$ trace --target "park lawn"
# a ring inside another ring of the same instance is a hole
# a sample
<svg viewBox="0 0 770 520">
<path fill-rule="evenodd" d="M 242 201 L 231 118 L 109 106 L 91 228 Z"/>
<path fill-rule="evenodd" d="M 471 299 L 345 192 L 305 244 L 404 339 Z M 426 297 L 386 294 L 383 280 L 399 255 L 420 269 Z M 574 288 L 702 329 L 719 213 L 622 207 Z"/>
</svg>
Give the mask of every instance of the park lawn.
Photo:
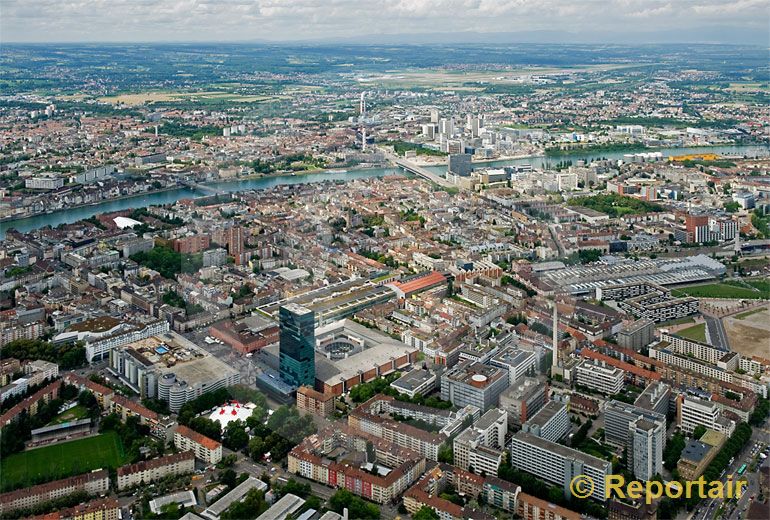
<svg viewBox="0 0 770 520">
<path fill-rule="evenodd" d="M 56 480 L 102 468 L 116 468 L 127 462 L 121 441 L 116 432 L 108 432 L 100 435 L 33 449 L 11 455 L 0 460 L 0 488 L 5 489 L 12 489 L 21 485 L 25 486 Z"/>
<path fill-rule="evenodd" d="M 743 299 L 759 299 L 763 297 L 763 292 L 754 290 L 744 287 L 737 286 L 724 283 L 716 283 L 711 284 L 683 287 L 672 290 L 672 296 L 688 296 L 708 298 Z"/>
<path fill-rule="evenodd" d="M 706 342 L 706 323 L 702 323 L 678 331 L 676 334 L 685 338 L 704 343 Z"/>
<path fill-rule="evenodd" d="M 55 425 L 86 418 L 88 415 L 88 409 L 81 405 L 77 405 L 71 409 L 64 412 L 55 417 L 48 425 Z"/>
</svg>

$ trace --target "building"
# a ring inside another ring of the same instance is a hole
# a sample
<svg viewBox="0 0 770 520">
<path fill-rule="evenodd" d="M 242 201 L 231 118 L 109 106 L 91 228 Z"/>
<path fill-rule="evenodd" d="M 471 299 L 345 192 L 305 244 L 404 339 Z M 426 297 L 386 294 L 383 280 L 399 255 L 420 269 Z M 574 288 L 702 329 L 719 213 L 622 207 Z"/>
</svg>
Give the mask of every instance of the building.
<svg viewBox="0 0 770 520">
<path fill-rule="evenodd" d="M 215 464 L 222 460 L 222 445 L 218 442 L 203 435 L 183 425 L 179 425 L 174 434 L 174 444 L 177 449 L 181 451 L 192 451 L 197 459 L 204 461 L 207 464 Z"/>
<path fill-rule="evenodd" d="M 197 505 L 197 498 L 195 493 L 191 490 L 184 490 L 157 497 L 149 501 L 149 506 L 152 513 L 157 515 L 163 513 L 163 508 L 172 504 L 176 504 L 179 508 L 194 507 Z"/>
<path fill-rule="evenodd" d="M 46 403 L 58 396 L 62 385 L 62 380 L 55 380 L 22 401 L 12 407 L 0 416 L 0 429 L 19 417 L 24 412 L 31 416 L 37 413 L 40 403 Z"/>
<path fill-rule="evenodd" d="M 257 520 L 283 520 L 290 517 L 302 508 L 305 502 L 305 500 L 291 493 L 287 493 L 276 502 L 265 512 L 261 515 L 257 517 Z"/>
<path fill-rule="evenodd" d="M 486 503 L 508 512 L 516 512 L 518 508 L 518 500 L 521 495 L 521 490 L 520 486 L 504 480 L 494 477 L 485 477 L 484 480 L 481 495 Z"/>
<path fill-rule="evenodd" d="M 618 334 L 618 345 L 625 348 L 629 348 L 638 351 L 650 344 L 654 340 L 655 322 L 649 319 L 642 318 L 624 326 Z"/>
<path fill-rule="evenodd" d="M 441 375 L 441 399 L 452 402 L 455 406 L 462 407 L 470 404 L 484 411 L 499 404 L 499 395 L 508 387 L 509 377 L 508 371 L 494 366 L 486 365 L 468 360 L 464 360 L 446 371 Z"/>
<path fill-rule="evenodd" d="M 241 501 L 245 497 L 249 491 L 256 489 L 262 491 L 267 491 L 268 487 L 263 481 L 250 475 L 248 478 L 239 484 L 224 496 L 211 505 L 200 514 L 208 520 L 219 520 L 220 515 L 234 503 Z"/>
<path fill-rule="evenodd" d="M 576 378 L 576 383 L 590 389 L 598 391 L 607 395 L 614 395 L 622 391 L 625 375 L 624 371 L 616 367 L 609 366 L 603 361 L 595 361 L 587 359 L 575 368 Z"/>
<path fill-rule="evenodd" d="M 407 512 L 413 515 L 423 507 L 431 508 L 443 520 L 494 520 L 493 516 L 469 506 L 463 507 L 441 497 L 441 493 L 450 485 L 454 485 L 458 491 L 465 488 L 461 485 L 470 480 L 475 490 L 468 489 L 460 492 L 475 496 L 479 494 L 485 479 L 451 466 L 441 464 L 433 467 L 417 482 L 403 494 L 403 501 Z M 501 501 L 511 501 L 510 486 L 505 486 L 506 497 L 501 497 Z M 517 495 L 518 485 L 513 491 L 513 501 Z"/>
<path fill-rule="evenodd" d="M 416 361 L 419 350 L 376 330 L 368 328 L 349 319 L 344 319 L 328 323 L 316 329 L 316 350 L 315 355 L 316 387 L 326 393 L 341 395 L 356 385 L 401 370 L 407 370 Z"/>
<path fill-rule="evenodd" d="M 503 457 L 507 427 L 507 412 L 499 409 L 490 409 L 473 425 L 469 427 L 458 435 L 453 442 L 454 464 L 462 469 L 483 475 L 492 475 L 496 476 Z"/>
<path fill-rule="evenodd" d="M 71 330 L 77 334 L 71 341 L 84 341 L 86 349 L 86 356 L 89 362 L 99 361 L 108 358 L 112 349 L 138 341 L 169 332 L 169 324 L 166 319 L 151 321 L 145 324 L 117 321 L 113 327 L 105 329 L 96 325 L 96 328 L 86 328 L 87 324 L 75 326 Z"/>
<path fill-rule="evenodd" d="M 216 323 L 209 327 L 209 335 L 222 341 L 240 353 L 247 354 L 276 343 L 279 341 L 279 327 L 272 321 L 256 315 L 237 322 L 227 320 Z"/>
<path fill-rule="evenodd" d="M 525 377 L 519 384 L 511 386 L 502 392 L 500 396 L 499 403 L 500 408 L 506 410 L 508 414 L 508 421 L 509 427 L 520 429 L 524 423 L 544 406 L 547 400 L 548 387 L 535 378 Z"/>
<path fill-rule="evenodd" d="M 663 474 L 663 452 L 666 440 L 666 419 L 665 415 L 615 400 L 610 400 L 605 409 L 605 442 L 626 450 L 629 466 L 636 478 L 645 481 L 651 480 L 655 475 Z"/>
<path fill-rule="evenodd" d="M 7 514 L 19 509 L 28 509 L 40 504 L 60 499 L 76 492 L 83 491 L 90 495 L 100 495 L 108 493 L 110 483 L 108 470 L 103 469 L 88 473 L 0 494 L 0 516 Z"/>
<path fill-rule="evenodd" d="M 472 170 L 472 154 L 460 153 L 458 154 L 452 154 L 449 156 L 448 169 L 448 173 L 454 176 L 465 177 L 470 177 Z"/>
<path fill-rule="evenodd" d="M 296 304 L 291 303 L 279 308 L 280 329 L 279 338 L 280 373 L 282 379 L 287 383 L 297 387 L 304 385 L 315 387 L 315 315 L 313 311 Z"/>
<path fill-rule="evenodd" d="M 517 517 L 523 520 L 582 520 L 584 517 L 579 513 L 524 493 L 519 493 L 517 499 L 518 506 L 516 510 Z"/>
<path fill-rule="evenodd" d="M 690 439 L 681 453 L 679 461 L 677 463 L 677 468 L 682 479 L 687 480 L 697 480 L 703 473 L 721 449 L 727 439 L 725 434 L 712 430 L 707 429 L 705 433 L 698 440 Z"/>
<path fill-rule="evenodd" d="M 118 501 L 113 498 L 100 498 L 68 508 L 61 509 L 55 512 L 36 517 L 37 520 L 119 520 L 120 514 L 120 507 Z"/>
<path fill-rule="evenodd" d="M 653 501 L 648 505 L 645 500 L 641 500 L 630 502 L 624 502 L 616 499 L 612 499 L 607 502 L 608 516 L 608 520 L 657 520 L 658 501 Z"/>
<path fill-rule="evenodd" d="M 566 497 L 570 496 L 569 485 L 573 478 L 579 475 L 585 475 L 593 479 L 595 485 L 591 497 L 601 502 L 606 501 L 605 490 L 606 477 L 612 472 L 611 463 L 536 436 L 524 431 L 515 433 L 511 441 L 511 464 L 518 469 L 532 474 L 546 481 L 563 488 Z"/>
<path fill-rule="evenodd" d="M 123 466 L 117 469 L 117 489 L 122 490 L 136 486 L 149 484 L 170 475 L 179 475 L 193 473 L 195 466 L 195 457 L 193 451 L 183 451 L 183 452 L 148 460 L 141 461 L 136 463 Z"/>
<path fill-rule="evenodd" d="M 64 178 L 60 177 L 54 177 L 40 176 L 26 179 L 25 186 L 27 189 L 42 190 L 46 190 L 48 191 L 60 189 L 64 186 Z"/>
<path fill-rule="evenodd" d="M 422 395 L 426 395 L 433 391 L 436 387 L 438 377 L 435 373 L 425 369 L 411 370 L 389 385 L 400 393 L 413 398 L 418 394 Z"/>
<path fill-rule="evenodd" d="M 643 392 L 639 395 L 634 403 L 635 406 L 666 416 L 669 412 L 671 401 L 671 387 L 662 382 L 653 382 L 646 386 Z"/>
<path fill-rule="evenodd" d="M 348 426 L 354 430 L 375 437 L 383 439 L 396 446 L 414 451 L 431 460 L 438 460 L 438 452 L 440 448 L 447 440 L 448 436 L 444 434 L 431 432 L 418 428 L 409 424 L 396 421 L 386 416 L 379 415 L 389 413 L 387 396 L 377 395 L 351 412 L 348 416 Z M 429 418 L 428 423 L 434 422 Z"/>
<path fill-rule="evenodd" d="M 210 250 L 204 251 L 202 256 L 203 262 L 203 267 L 221 266 L 226 264 L 227 258 L 227 251 L 223 248 L 218 248 Z"/>
<path fill-rule="evenodd" d="M 688 395 L 680 395 L 677 399 L 677 423 L 682 430 L 688 434 L 692 434 L 695 429 L 700 426 L 725 434 L 729 437 L 734 431 L 736 426 L 735 422 L 723 416 L 719 405 L 713 401 Z"/>
<path fill-rule="evenodd" d="M 209 248 L 211 241 L 211 237 L 205 233 L 201 235 L 194 235 L 172 240 L 171 243 L 173 250 L 180 253 L 187 254 L 199 253 Z"/>
<path fill-rule="evenodd" d="M 412 450 L 403 448 L 385 440 L 369 437 L 343 428 L 309 436 L 291 450 L 288 457 L 288 471 L 331 487 L 346 489 L 352 493 L 380 504 L 390 503 L 398 499 L 406 490 L 425 470 L 425 458 Z M 361 460 L 360 453 L 366 450 L 367 440 L 371 443 L 374 459 Z M 329 457 L 333 452 L 335 461 Z"/>
<path fill-rule="evenodd" d="M 329 393 L 321 393 L 308 386 L 302 386 L 297 389 L 296 400 L 296 404 L 298 411 L 320 416 L 328 416 L 334 413 L 335 407 L 336 395 Z"/>
<path fill-rule="evenodd" d="M 167 402 L 172 412 L 178 412 L 183 404 L 198 397 L 204 393 L 240 383 L 240 373 L 236 369 L 213 356 L 184 337 L 174 332 L 168 332 L 162 335 L 154 336 L 111 350 L 108 370 L 144 398 L 157 398 Z"/>
<path fill-rule="evenodd" d="M 536 436 L 550 441 L 557 442 L 565 437 L 570 429 L 570 422 L 567 408 L 568 400 L 567 396 L 554 396 L 554 400 L 550 401 L 546 404 L 535 414 L 522 425 L 522 430 Z"/>
<path fill-rule="evenodd" d="M 521 349 L 510 347 L 504 349 L 492 357 L 490 364 L 507 370 L 508 374 L 508 385 L 514 385 L 526 376 L 535 376 L 537 372 L 538 361 L 537 356 L 534 352 L 521 350 Z"/>
</svg>

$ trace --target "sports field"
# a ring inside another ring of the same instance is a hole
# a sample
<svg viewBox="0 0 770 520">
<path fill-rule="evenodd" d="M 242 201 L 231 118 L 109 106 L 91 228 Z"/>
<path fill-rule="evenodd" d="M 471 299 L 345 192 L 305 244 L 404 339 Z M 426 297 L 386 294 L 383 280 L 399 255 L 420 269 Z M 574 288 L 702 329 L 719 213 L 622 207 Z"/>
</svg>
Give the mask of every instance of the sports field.
<svg viewBox="0 0 770 520">
<path fill-rule="evenodd" d="M 19 486 L 55 480 L 101 468 L 115 468 L 125 463 L 125 455 L 120 440 L 115 432 L 109 432 L 100 435 L 52 445 L 21 452 L 4 458 L 0 463 L 0 488 L 11 489 Z"/>
<path fill-rule="evenodd" d="M 755 299 L 768 298 L 767 282 L 753 281 L 749 281 L 743 286 L 733 282 L 729 283 L 718 283 L 688 286 L 672 290 L 672 296 L 688 296 L 708 298 L 743 299 Z"/>
</svg>

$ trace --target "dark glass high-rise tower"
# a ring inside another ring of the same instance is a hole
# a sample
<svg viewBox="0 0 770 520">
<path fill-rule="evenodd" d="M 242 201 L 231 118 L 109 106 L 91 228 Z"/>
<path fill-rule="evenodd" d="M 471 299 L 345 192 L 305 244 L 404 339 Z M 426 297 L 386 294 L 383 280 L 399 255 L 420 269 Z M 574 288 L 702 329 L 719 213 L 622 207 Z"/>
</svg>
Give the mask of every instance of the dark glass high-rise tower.
<svg viewBox="0 0 770 520">
<path fill-rule="evenodd" d="M 280 333 L 279 340 L 280 376 L 285 382 L 298 387 L 304 385 L 315 387 L 315 316 L 313 311 L 296 304 L 288 304 L 279 308 Z"/>
</svg>

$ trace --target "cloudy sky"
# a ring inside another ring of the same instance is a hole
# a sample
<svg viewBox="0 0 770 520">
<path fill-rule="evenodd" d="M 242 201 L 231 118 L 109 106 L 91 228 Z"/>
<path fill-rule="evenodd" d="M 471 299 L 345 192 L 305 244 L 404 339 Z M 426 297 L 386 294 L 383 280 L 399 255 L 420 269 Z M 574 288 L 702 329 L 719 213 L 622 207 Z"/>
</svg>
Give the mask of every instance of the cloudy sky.
<svg viewBox="0 0 770 520">
<path fill-rule="evenodd" d="M 629 40 L 638 35 L 641 40 L 721 41 L 735 43 L 757 43 L 766 45 L 770 22 L 770 0 L 0 0 L 0 42 L 123 41 L 285 41 L 339 39 L 362 37 L 375 41 L 381 35 L 402 35 L 407 40 L 418 34 L 443 33 L 445 38 L 455 34 L 458 42 L 480 33 L 528 33 L 552 30 L 544 38 L 552 40 Z"/>
</svg>

